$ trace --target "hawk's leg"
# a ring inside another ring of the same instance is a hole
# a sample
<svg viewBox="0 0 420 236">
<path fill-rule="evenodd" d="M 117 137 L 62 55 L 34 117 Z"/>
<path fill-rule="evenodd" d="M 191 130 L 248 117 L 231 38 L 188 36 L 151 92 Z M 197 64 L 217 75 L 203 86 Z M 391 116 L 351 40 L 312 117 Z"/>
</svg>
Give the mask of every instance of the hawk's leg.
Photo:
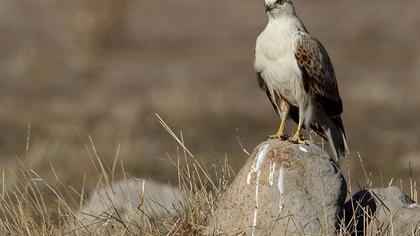
<svg viewBox="0 0 420 236">
<path fill-rule="evenodd" d="M 279 106 L 279 114 L 281 118 L 281 120 L 279 128 L 275 135 L 270 135 L 269 138 L 272 139 L 277 139 L 279 138 L 284 141 L 288 139 L 288 136 L 284 133 L 287 119 L 289 112 L 290 107 L 288 103 L 285 100 L 277 98 L 277 99 Z"/>
<path fill-rule="evenodd" d="M 285 126 L 287 117 L 282 117 L 278 131 L 274 134 L 269 136 L 270 139 L 277 139 L 279 138 L 284 141 L 288 139 L 287 135 L 284 134 Z"/>
<path fill-rule="evenodd" d="M 297 130 L 293 136 L 288 140 L 291 141 L 292 143 L 299 144 L 305 144 L 305 143 L 301 138 L 301 132 L 303 124 L 303 122 L 301 118 L 301 115 L 299 118 L 299 122 Z"/>
</svg>

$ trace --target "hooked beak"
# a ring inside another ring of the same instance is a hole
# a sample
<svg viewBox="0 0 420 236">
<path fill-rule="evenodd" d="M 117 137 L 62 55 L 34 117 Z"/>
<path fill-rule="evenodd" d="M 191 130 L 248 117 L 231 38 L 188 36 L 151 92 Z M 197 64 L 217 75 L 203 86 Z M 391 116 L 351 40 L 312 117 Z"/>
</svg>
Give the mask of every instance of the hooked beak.
<svg viewBox="0 0 420 236">
<path fill-rule="evenodd" d="M 269 4 L 265 5 L 265 11 L 267 12 L 269 12 L 273 9 L 273 5 L 272 4 Z"/>
</svg>

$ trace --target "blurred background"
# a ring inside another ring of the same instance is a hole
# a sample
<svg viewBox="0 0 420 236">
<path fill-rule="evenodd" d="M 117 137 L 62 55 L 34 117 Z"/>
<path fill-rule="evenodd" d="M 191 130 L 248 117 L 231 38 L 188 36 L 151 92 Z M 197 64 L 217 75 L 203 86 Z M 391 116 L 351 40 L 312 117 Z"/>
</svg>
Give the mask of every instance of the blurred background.
<svg viewBox="0 0 420 236">
<path fill-rule="evenodd" d="M 236 171 L 247 158 L 241 146 L 250 151 L 277 128 L 278 119 L 264 93 L 259 90 L 252 64 L 255 41 L 267 22 L 262 0 L 234 0 L 218 1 L 184 0 L 171 1 L 167 0 L 84 0 L 66 1 L 0 0 L 0 166 L 6 177 L 14 175 L 20 161 L 47 179 L 54 179 L 53 166 L 56 173 L 64 183 L 79 186 L 90 167 L 90 135 L 100 156 L 112 165 L 115 156 L 124 163 L 127 171 L 134 175 L 163 181 L 176 180 L 177 170 L 166 160 L 168 156 L 176 157 L 179 152 L 175 142 L 160 125 L 154 113 L 160 114 L 176 133 L 182 132 L 186 145 L 195 155 L 209 164 L 221 162 L 226 158 Z M 376 185 L 387 184 L 391 179 L 408 181 L 410 176 L 420 181 L 420 91 L 420 30 L 420 1 L 362 0 L 345 1 L 327 0 L 295 0 L 297 11 L 311 33 L 322 41 L 328 50 L 334 64 L 344 105 L 344 120 L 352 155 L 344 164 L 351 176 L 353 185 L 366 183 L 366 178 L 362 166 L 366 167 L 366 174 Z"/>
</svg>

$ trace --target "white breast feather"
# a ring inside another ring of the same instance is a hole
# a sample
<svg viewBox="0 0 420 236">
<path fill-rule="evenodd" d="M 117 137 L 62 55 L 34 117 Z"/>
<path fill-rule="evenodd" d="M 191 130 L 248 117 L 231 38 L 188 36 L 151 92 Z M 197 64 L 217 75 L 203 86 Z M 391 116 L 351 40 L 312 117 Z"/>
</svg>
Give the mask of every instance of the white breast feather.
<svg viewBox="0 0 420 236">
<path fill-rule="evenodd" d="M 292 105 L 299 106 L 302 101 L 301 94 L 302 85 L 301 72 L 294 55 L 294 48 L 296 44 L 296 40 L 299 32 L 297 26 L 301 22 L 296 18 L 286 18 L 288 19 L 274 20 L 270 21 L 266 28 L 257 39 L 255 63 L 255 67 L 256 71 L 261 72 L 267 86 L 271 94 L 276 91 Z"/>
</svg>

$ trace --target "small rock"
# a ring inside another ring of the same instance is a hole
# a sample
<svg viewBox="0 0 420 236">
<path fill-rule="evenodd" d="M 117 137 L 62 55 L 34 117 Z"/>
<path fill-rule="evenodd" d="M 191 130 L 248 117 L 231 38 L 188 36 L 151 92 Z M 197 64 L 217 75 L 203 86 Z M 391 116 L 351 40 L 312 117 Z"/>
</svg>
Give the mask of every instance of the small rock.
<svg viewBox="0 0 420 236">
<path fill-rule="evenodd" d="M 207 234 L 215 235 L 327 235 L 335 233 L 346 195 L 346 185 L 344 177 L 333 159 L 322 149 L 312 144 L 306 145 L 298 145 L 276 140 L 269 140 L 259 145 L 250 157 L 222 198 L 209 223 Z"/>
<path fill-rule="evenodd" d="M 345 211 L 344 216 L 346 224 L 347 232 L 353 235 L 365 235 L 365 232 L 371 232 L 375 235 L 420 235 L 420 205 L 417 204 L 397 187 L 392 186 L 387 188 L 379 188 L 367 190 L 363 190 L 355 194 L 345 205 Z"/>
</svg>

